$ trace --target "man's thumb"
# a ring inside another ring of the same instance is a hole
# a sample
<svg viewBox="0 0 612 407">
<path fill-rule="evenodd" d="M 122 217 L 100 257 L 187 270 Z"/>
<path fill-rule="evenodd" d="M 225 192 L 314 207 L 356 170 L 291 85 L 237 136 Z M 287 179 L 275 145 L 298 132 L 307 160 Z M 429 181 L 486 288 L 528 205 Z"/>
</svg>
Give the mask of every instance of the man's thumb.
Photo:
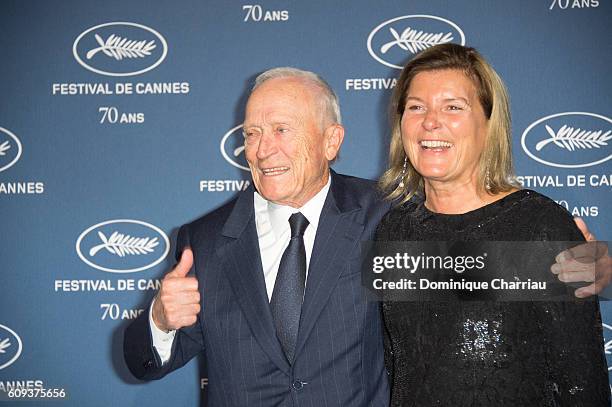
<svg viewBox="0 0 612 407">
<path fill-rule="evenodd" d="M 173 273 L 178 277 L 186 277 L 193 265 L 193 251 L 189 248 L 185 248 L 182 253 L 179 263 L 174 267 Z"/>
</svg>

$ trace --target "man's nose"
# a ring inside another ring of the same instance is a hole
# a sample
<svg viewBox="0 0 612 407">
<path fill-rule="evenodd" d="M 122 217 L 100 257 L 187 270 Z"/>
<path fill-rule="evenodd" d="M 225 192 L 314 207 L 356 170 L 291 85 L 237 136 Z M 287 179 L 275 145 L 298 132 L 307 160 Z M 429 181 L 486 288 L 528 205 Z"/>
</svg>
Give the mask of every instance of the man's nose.
<svg viewBox="0 0 612 407">
<path fill-rule="evenodd" d="M 439 117 L 438 116 L 438 112 L 434 109 L 429 109 L 426 114 L 423 121 L 423 126 L 426 130 L 431 131 L 432 131 L 440 127 Z"/>
<path fill-rule="evenodd" d="M 264 131 L 261 136 L 257 151 L 257 157 L 260 161 L 275 154 L 278 150 L 277 146 L 277 142 L 275 136 L 273 132 L 268 132 Z"/>
</svg>

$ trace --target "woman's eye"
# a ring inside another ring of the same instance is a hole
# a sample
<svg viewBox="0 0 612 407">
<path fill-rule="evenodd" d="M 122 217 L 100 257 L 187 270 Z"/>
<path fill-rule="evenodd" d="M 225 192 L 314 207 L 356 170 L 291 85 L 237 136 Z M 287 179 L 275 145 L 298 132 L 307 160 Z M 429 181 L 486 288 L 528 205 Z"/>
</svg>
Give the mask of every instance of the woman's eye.
<svg viewBox="0 0 612 407">
<path fill-rule="evenodd" d="M 418 111 L 423 110 L 423 107 L 419 105 L 409 105 L 407 108 L 407 110 L 412 111 Z"/>
<path fill-rule="evenodd" d="M 463 106 L 457 105 L 449 105 L 447 110 L 456 111 L 464 110 Z"/>
<path fill-rule="evenodd" d="M 277 132 L 283 134 L 288 132 L 289 130 L 288 128 L 284 127 L 280 127 L 276 129 Z"/>
</svg>

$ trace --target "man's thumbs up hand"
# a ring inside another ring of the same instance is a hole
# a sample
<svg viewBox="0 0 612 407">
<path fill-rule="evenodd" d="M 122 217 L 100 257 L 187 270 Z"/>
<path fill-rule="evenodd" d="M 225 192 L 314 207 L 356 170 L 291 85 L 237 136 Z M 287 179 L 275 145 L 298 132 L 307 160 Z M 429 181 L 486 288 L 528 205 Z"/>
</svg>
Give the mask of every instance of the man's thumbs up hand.
<svg viewBox="0 0 612 407">
<path fill-rule="evenodd" d="M 188 274 L 193 265 L 193 253 L 190 248 L 186 248 L 182 253 L 179 263 L 165 276 L 161 282 L 161 287 L 155 299 L 152 312 L 152 317 L 155 324 L 159 329 L 166 332 L 194 324 L 200 311 L 200 294 L 198 290 L 198 282 L 196 278 Z"/>
</svg>

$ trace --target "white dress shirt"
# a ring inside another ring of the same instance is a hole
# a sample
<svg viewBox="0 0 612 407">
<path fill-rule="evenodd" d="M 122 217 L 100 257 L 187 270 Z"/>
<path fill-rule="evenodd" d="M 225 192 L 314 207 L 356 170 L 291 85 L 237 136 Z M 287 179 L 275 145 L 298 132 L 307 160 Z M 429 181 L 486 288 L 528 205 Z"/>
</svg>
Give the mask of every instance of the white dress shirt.
<svg viewBox="0 0 612 407">
<path fill-rule="evenodd" d="M 309 222 L 303 236 L 306 254 L 307 275 L 321 212 L 331 184 L 331 175 L 327 183 L 318 193 L 299 209 L 269 202 L 255 191 L 254 196 L 254 212 L 263 271 L 268 299 L 271 299 L 272 294 L 281 258 L 290 240 L 291 234 L 289 218 L 293 213 L 301 212 Z M 169 360 L 173 341 L 176 331 L 165 332 L 159 329 L 152 320 L 153 303 L 149 310 L 149 321 L 151 329 L 153 345 L 157 351 L 163 364 Z"/>
</svg>

